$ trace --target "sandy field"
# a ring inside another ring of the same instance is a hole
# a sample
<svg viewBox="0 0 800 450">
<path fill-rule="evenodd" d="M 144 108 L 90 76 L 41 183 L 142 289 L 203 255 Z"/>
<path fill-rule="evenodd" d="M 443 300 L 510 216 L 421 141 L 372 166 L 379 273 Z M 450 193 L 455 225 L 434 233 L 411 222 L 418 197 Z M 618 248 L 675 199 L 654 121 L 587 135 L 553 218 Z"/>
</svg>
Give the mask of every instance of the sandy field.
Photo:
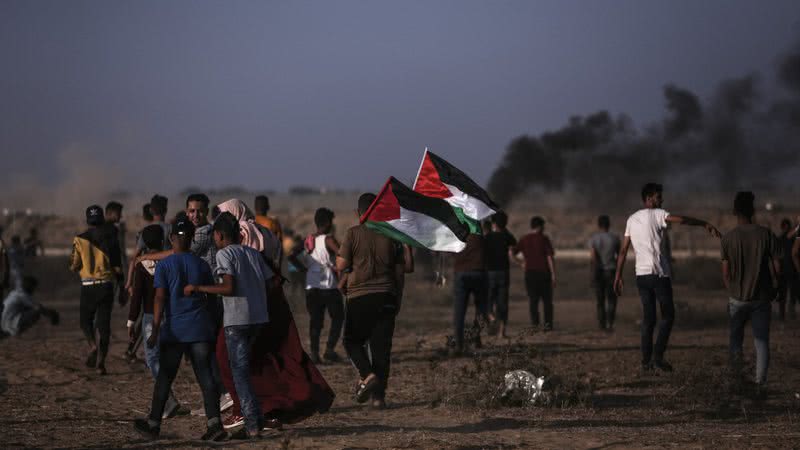
<svg viewBox="0 0 800 450">
<path fill-rule="evenodd" d="M 773 321 L 768 396 L 765 401 L 756 400 L 752 393 L 753 347 L 749 329 L 745 341 L 747 371 L 745 380 L 734 379 L 727 370 L 727 324 L 724 299 L 715 258 L 680 261 L 676 267 L 677 318 L 667 357 L 676 369 L 671 374 L 639 372 L 639 302 L 630 272 L 625 295 L 620 299 L 616 331 L 609 333 L 598 330 L 585 261 L 559 262 L 560 278 L 555 297 L 555 330 L 548 333 L 529 331 L 527 305 L 519 270 L 512 273 L 510 339 L 482 336 L 483 346 L 470 356 L 448 359 L 445 350 L 451 328 L 452 300 L 450 288 L 434 288 L 421 269 L 410 278 L 395 334 L 392 373 L 386 410 L 376 411 L 355 403 L 351 396 L 356 373 L 349 364 L 322 365 L 321 370 L 338 395 L 331 412 L 285 428 L 283 432 L 255 441 L 229 441 L 216 446 L 244 448 L 420 448 L 424 449 L 537 448 L 800 448 L 800 321 Z M 78 279 L 66 271 L 66 257 L 45 257 L 27 264 L 43 284 L 36 298 L 61 312 L 62 320 L 58 327 L 42 322 L 25 335 L 0 341 L 0 421 L 3 447 L 116 448 L 195 448 L 207 445 L 197 440 L 204 431 L 204 419 L 187 415 L 164 421 L 159 441 L 147 442 L 132 430 L 132 420 L 147 413 L 153 384 L 143 364 L 124 362 L 126 309 L 115 306 L 108 376 L 99 376 L 82 366 L 86 349 L 78 325 Z M 550 404 L 534 406 L 498 398 L 504 373 L 517 368 L 547 376 L 551 398 Z M 190 368 L 184 364 L 174 386 L 178 398 L 193 410 L 200 407 L 201 397 Z M 307 315 L 301 296 L 292 296 L 292 306 L 302 335 L 307 337 Z"/>
</svg>

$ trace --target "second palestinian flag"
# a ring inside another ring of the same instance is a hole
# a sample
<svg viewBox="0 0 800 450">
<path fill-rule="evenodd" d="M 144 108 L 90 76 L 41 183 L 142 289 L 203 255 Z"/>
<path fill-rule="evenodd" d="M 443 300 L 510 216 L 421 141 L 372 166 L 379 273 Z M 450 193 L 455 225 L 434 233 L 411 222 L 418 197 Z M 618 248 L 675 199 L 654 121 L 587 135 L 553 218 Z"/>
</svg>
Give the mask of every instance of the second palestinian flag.
<svg viewBox="0 0 800 450">
<path fill-rule="evenodd" d="M 460 252 L 466 246 L 465 241 L 469 233 L 469 229 L 449 203 L 439 198 L 430 197 L 417 193 L 393 177 L 390 177 L 366 213 L 359 220 L 370 228 L 395 240 L 411 245 L 437 251 Z"/>
<path fill-rule="evenodd" d="M 429 197 L 441 198 L 449 203 L 454 208 L 462 210 L 464 215 L 474 220 L 479 221 L 494 214 L 500 208 L 489 197 L 488 193 L 463 172 L 440 157 L 434 154 L 426 149 L 423 158 L 413 189 L 414 191 Z"/>
</svg>

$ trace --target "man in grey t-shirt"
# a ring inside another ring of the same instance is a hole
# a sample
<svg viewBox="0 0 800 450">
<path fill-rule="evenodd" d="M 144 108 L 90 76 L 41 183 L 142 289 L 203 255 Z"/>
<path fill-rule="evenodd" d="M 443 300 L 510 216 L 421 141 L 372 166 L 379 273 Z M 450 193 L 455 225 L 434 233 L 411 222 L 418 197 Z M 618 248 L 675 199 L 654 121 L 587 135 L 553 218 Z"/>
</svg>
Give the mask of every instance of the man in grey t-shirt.
<svg viewBox="0 0 800 450">
<path fill-rule="evenodd" d="M 224 309 L 223 318 L 225 344 L 228 351 L 228 358 L 237 393 L 240 399 L 242 415 L 245 419 L 245 427 L 248 437 L 258 437 L 264 421 L 260 405 L 250 380 L 250 360 L 254 345 L 264 323 L 268 323 L 267 296 L 267 284 L 273 275 L 259 251 L 238 244 L 240 230 L 238 220 L 231 214 L 225 211 L 216 218 L 213 228 L 213 237 L 218 250 L 216 254 L 216 274 L 222 278 L 221 284 L 206 286 L 185 286 L 184 293 L 188 296 L 195 292 L 221 295 Z"/>
<path fill-rule="evenodd" d="M 591 271 L 592 275 L 592 283 L 595 289 L 598 322 L 601 330 L 613 330 L 617 300 L 617 296 L 613 288 L 617 257 L 620 249 L 620 240 L 617 235 L 609 232 L 610 221 L 608 216 L 602 215 L 597 218 L 598 232 L 592 235 L 589 241 Z"/>
<path fill-rule="evenodd" d="M 756 382 L 761 394 L 766 380 L 769 357 L 769 332 L 771 316 L 771 301 L 775 299 L 777 292 L 776 274 L 780 272 L 780 260 L 782 253 L 776 237 L 769 229 L 753 223 L 754 209 L 754 196 L 752 192 L 738 192 L 734 202 L 734 211 L 739 225 L 722 238 L 721 253 L 723 280 L 728 292 L 728 309 L 730 317 L 730 350 L 731 364 L 734 370 L 740 370 L 742 364 L 744 329 L 747 322 L 751 321 L 756 352 Z"/>
</svg>

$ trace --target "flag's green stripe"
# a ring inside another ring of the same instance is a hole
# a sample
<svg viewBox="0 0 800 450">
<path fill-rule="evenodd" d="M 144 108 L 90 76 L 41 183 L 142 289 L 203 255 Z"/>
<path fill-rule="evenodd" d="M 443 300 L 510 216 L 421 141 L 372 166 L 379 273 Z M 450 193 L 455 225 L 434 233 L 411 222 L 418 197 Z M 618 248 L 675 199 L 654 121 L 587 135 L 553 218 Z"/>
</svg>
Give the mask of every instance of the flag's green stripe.
<svg viewBox="0 0 800 450">
<path fill-rule="evenodd" d="M 369 228 L 390 238 L 415 247 L 422 248 L 428 248 L 406 234 L 396 229 L 386 222 L 370 221 L 366 221 L 365 225 Z"/>
<path fill-rule="evenodd" d="M 461 223 L 465 224 L 469 229 L 470 234 L 482 234 L 482 230 L 478 221 L 470 217 L 466 216 L 462 208 L 458 207 L 453 207 L 454 212 Z"/>
</svg>

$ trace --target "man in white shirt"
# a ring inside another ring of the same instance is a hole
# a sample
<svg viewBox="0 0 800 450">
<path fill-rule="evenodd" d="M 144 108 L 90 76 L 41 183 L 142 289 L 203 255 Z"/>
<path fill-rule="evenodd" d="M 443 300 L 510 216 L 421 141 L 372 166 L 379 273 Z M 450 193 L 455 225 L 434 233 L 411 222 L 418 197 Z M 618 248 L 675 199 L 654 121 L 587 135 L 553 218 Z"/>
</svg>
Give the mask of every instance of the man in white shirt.
<svg viewBox="0 0 800 450">
<path fill-rule="evenodd" d="M 641 195 L 645 207 L 630 216 L 627 221 L 623 243 L 618 258 L 614 286 L 617 295 L 622 295 L 623 283 L 622 276 L 628 250 L 633 245 L 635 256 L 635 265 L 636 281 L 642 303 L 643 313 L 641 333 L 642 369 L 649 370 L 656 368 L 668 372 L 672 370 L 672 366 L 663 359 L 674 320 L 674 307 L 672 294 L 671 271 L 668 243 L 665 232 L 670 223 L 704 227 L 713 237 L 720 238 L 721 234 L 713 225 L 699 219 L 671 214 L 661 208 L 663 201 L 661 184 L 648 183 L 643 187 Z M 653 343 L 653 333 L 656 322 L 656 303 L 660 304 L 661 316 L 658 335 L 654 348 Z"/>
</svg>

